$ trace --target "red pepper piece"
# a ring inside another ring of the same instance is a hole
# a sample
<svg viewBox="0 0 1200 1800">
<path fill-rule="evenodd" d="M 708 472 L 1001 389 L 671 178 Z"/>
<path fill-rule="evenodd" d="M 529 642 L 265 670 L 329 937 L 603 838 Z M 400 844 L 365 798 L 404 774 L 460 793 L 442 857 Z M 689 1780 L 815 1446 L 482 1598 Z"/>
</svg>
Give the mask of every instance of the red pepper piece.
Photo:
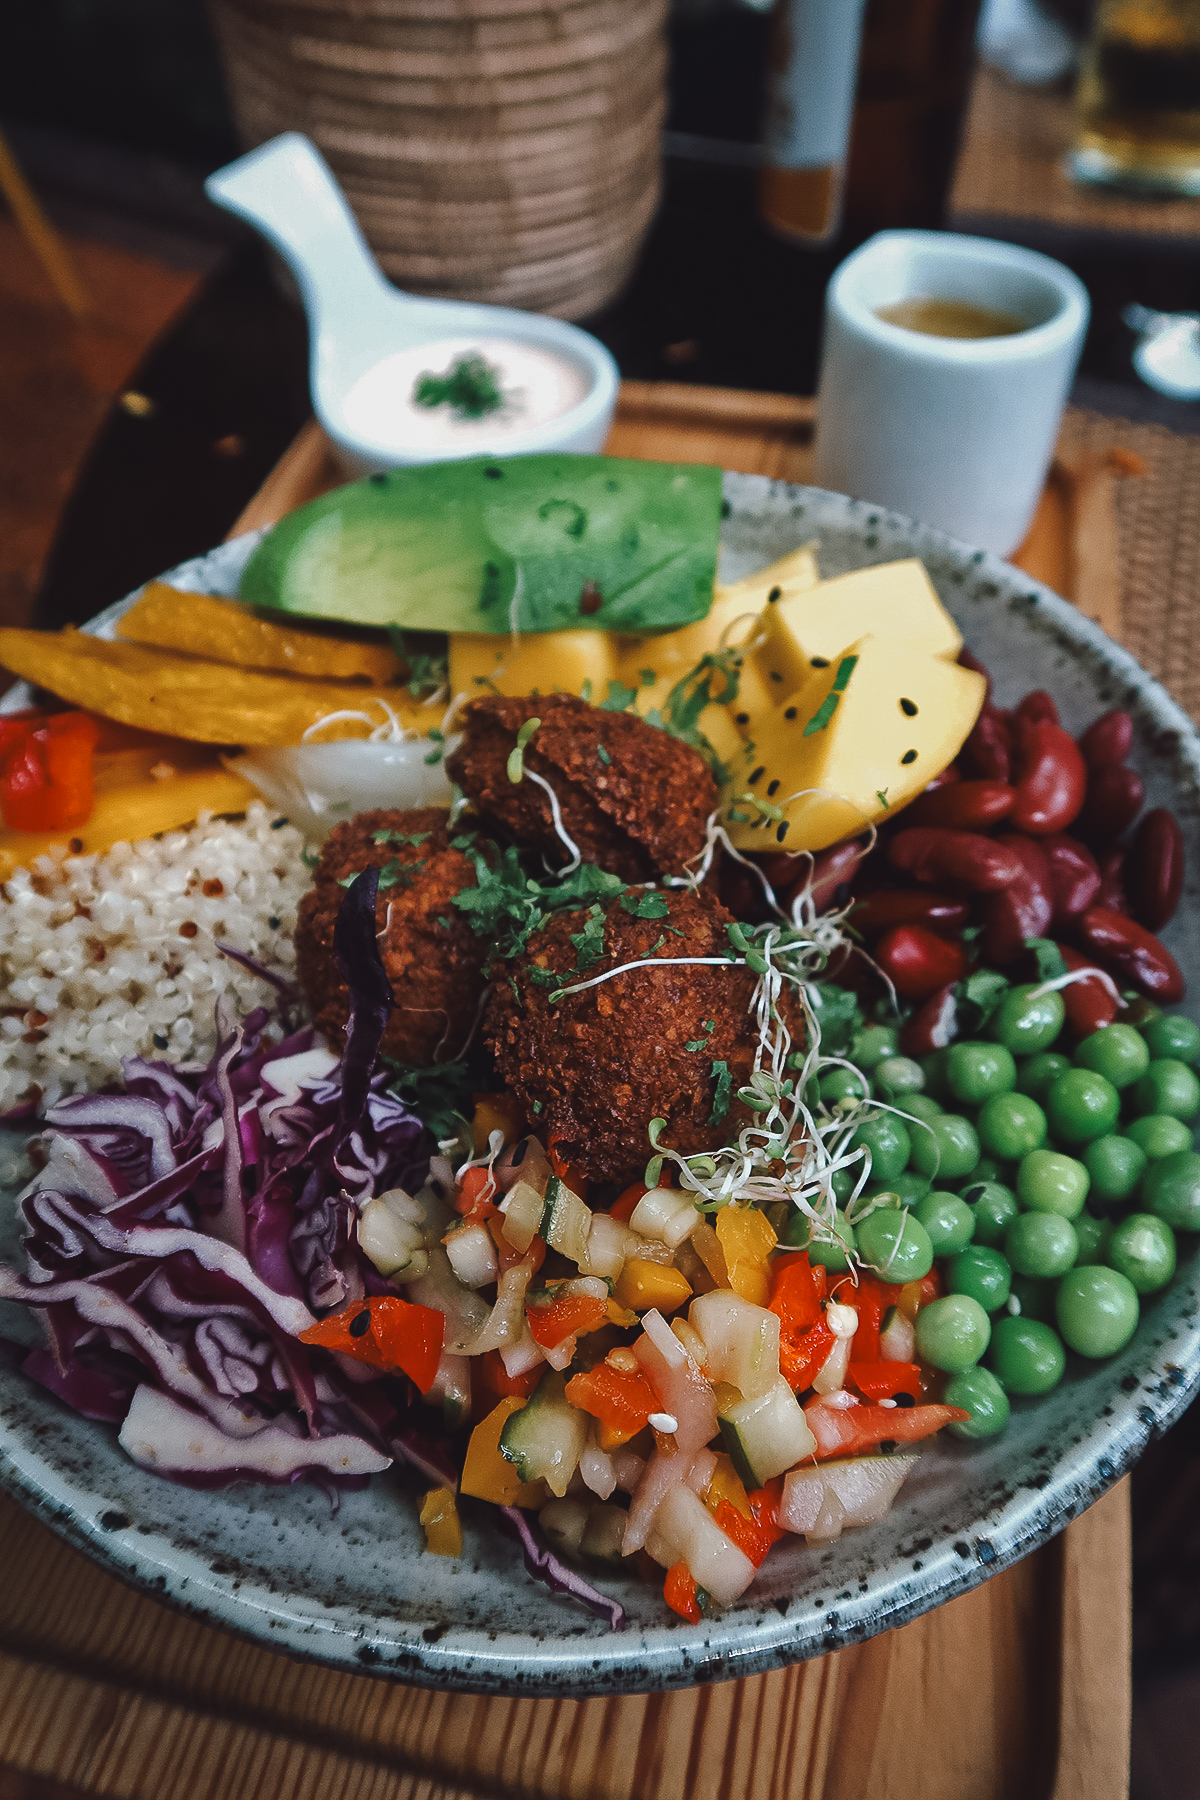
<svg viewBox="0 0 1200 1800">
<path fill-rule="evenodd" d="M 1133 770 L 1123 765 L 1106 765 L 1090 775 L 1085 803 L 1075 822 L 1074 834 L 1098 852 L 1117 842 L 1136 817 L 1144 801 L 1144 785 L 1140 776 Z"/>
<path fill-rule="evenodd" d="M 569 1337 L 598 1329 L 607 1319 L 607 1301 L 594 1296 L 574 1295 L 550 1301 L 546 1304 L 531 1304 L 526 1310 L 531 1335 L 543 1348 L 552 1349 Z"/>
<path fill-rule="evenodd" d="M 874 957 L 878 966 L 891 981 L 902 999 L 924 1000 L 946 985 L 962 980 L 967 964 L 966 950 L 960 942 L 947 939 L 916 925 L 897 926 L 884 935 L 875 946 Z"/>
<path fill-rule="evenodd" d="M 1053 906 L 1053 928 L 1060 929 L 1096 902 L 1101 882 L 1100 870 L 1090 851 L 1074 837 L 1063 834 L 1054 834 L 1040 841 L 1048 861 L 1050 898 Z"/>
<path fill-rule="evenodd" d="M 1023 864 L 1011 851 L 979 833 L 931 827 L 915 827 L 901 830 L 890 841 L 887 854 L 892 865 L 920 881 L 932 884 L 951 882 L 976 892 L 1000 891 L 1021 876 Z"/>
<path fill-rule="evenodd" d="M 681 1617 L 693 1624 L 698 1624 L 705 1614 L 699 1598 L 700 1591 L 685 1561 L 679 1560 L 668 1572 L 665 1578 L 663 1591 L 665 1603 Z"/>
<path fill-rule="evenodd" d="M 94 806 L 93 759 L 99 732 L 95 721 L 82 712 L 65 712 L 29 721 L 20 731 L 12 734 L 0 765 L 0 813 L 7 828 L 22 831 L 66 830 L 85 823 Z"/>
<path fill-rule="evenodd" d="M 1040 837 L 1063 831 L 1073 822 L 1083 806 L 1087 788 L 1087 767 L 1075 739 L 1054 719 L 1044 716 L 1031 719 L 1019 716 L 1014 722 L 1015 771 L 1016 795 L 1009 819 L 1018 831 Z"/>
<path fill-rule="evenodd" d="M 626 1224 L 639 1202 L 649 1190 L 644 1182 L 635 1182 L 625 1189 L 609 1210 L 610 1216 Z"/>
<path fill-rule="evenodd" d="M 1003 712 L 987 701 L 972 731 L 966 740 L 960 753 L 960 760 L 967 775 L 1008 783 L 1011 773 L 1012 759 L 1010 726 Z"/>
<path fill-rule="evenodd" d="M 1023 955 L 1027 939 L 1043 936 L 1049 930 L 1053 913 L 1050 860 L 1039 842 L 1029 837 L 1013 834 L 998 840 L 1006 850 L 1018 858 L 1022 866 L 1021 875 L 1002 891 L 987 896 L 979 911 L 985 928 L 982 943 L 985 960 L 1003 967 Z"/>
<path fill-rule="evenodd" d="M 879 1340 L 883 1316 L 889 1308 L 895 1305 L 900 1292 L 900 1287 L 884 1283 L 862 1270 L 857 1287 L 853 1292 L 842 1289 L 839 1295 L 845 1303 L 854 1307 L 858 1315 L 858 1326 L 851 1344 L 850 1361 L 865 1364 L 878 1362 L 880 1353 Z"/>
<path fill-rule="evenodd" d="M 1149 930 L 1157 932 L 1175 915 L 1181 895 L 1184 877 L 1184 840 L 1179 824 L 1168 809 L 1156 808 L 1145 814 L 1139 825 L 1128 860 L 1128 890 L 1134 918 Z"/>
<path fill-rule="evenodd" d="M 421 1393 L 427 1393 L 435 1379 L 445 1338 L 445 1319 L 442 1313 L 393 1295 L 371 1297 L 320 1321 L 299 1334 L 300 1342 L 333 1350 L 386 1373 L 401 1372 L 410 1377 Z"/>
<path fill-rule="evenodd" d="M 1148 997 L 1161 1003 L 1176 1004 L 1184 998 L 1186 986 L 1182 973 L 1171 954 L 1152 933 L 1132 919 L 1100 907 L 1093 907 L 1081 916 L 1077 928 L 1083 948 L 1120 980 L 1128 980 Z"/>
<path fill-rule="evenodd" d="M 772 1267 L 772 1291 L 769 1308 L 780 1320 L 780 1366 L 782 1375 L 795 1390 L 802 1391 L 811 1384 L 833 1348 L 834 1335 L 824 1320 L 824 1269 L 813 1270 L 804 1251 L 776 1260 Z"/>
<path fill-rule="evenodd" d="M 605 1449 L 619 1448 L 644 1428 L 651 1413 L 662 1409 L 659 1397 L 640 1366 L 633 1370 L 618 1369 L 606 1360 L 587 1371 L 574 1376 L 566 1384 L 566 1398 L 572 1406 L 596 1419 L 600 1425 L 600 1446 Z"/>
<path fill-rule="evenodd" d="M 581 1169 L 571 1163 L 560 1153 L 555 1140 L 551 1139 L 547 1146 L 547 1156 L 554 1173 L 564 1185 L 581 1198 L 586 1199 L 588 1190 L 588 1179 Z"/>
<path fill-rule="evenodd" d="M 1065 1009 L 1066 1022 L 1074 1037 L 1079 1040 L 1115 1020 L 1120 1009 L 1119 1002 L 1105 981 L 1098 979 L 1075 982 L 1060 990 Z M 1082 956 L 1070 946 L 1059 944 L 1059 949 L 1070 972 L 1088 968 L 1095 969 L 1099 978 L 1099 965 Z"/>
<path fill-rule="evenodd" d="M 1026 723 L 1036 723 L 1048 721 L 1057 725 L 1059 721 L 1059 715 L 1056 703 L 1046 690 L 1033 690 L 1020 701 L 1014 712 L 1014 721 L 1019 720 Z"/>
<path fill-rule="evenodd" d="M 499 1195 L 499 1188 L 493 1175 L 486 1167 L 472 1167 L 463 1171 L 453 1201 L 454 1209 L 461 1214 L 470 1217 L 488 1216 L 497 1210 L 493 1203 Z"/>
<path fill-rule="evenodd" d="M 865 937 L 873 937 L 894 926 L 916 923 L 942 936 L 957 937 L 969 921 L 971 911 L 967 902 L 934 892 L 911 889 L 880 890 L 869 894 L 856 902 L 849 921 Z"/>
<path fill-rule="evenodd" d="M 754 1515 L 755 1502 L 770 1498 L 761 1490 L 756 1490 L 747 1496 L 752 1509 L 752 1515 L 749 1519 L 729 1500 L 720 1501 L 715 1514 L 716 1523 L 757 1568 L 761 1566 L 773 1544 L 786 1534 L 769 1515 L 777 1508 L 777 1501 L 766 1507 L 760 1505 L 758 1517 Z"/>
<path fill-rule="evenodd" d="M 1079 738 L 1080 749 L 1090 770 L 1097 771 L 1107 766 L 1123 763 L 1132 747 L 1133 737 L 1133 721 L 1129 712 L 1115 708 L 1099 716 Z"/>
<path fill-rule="evenodd" d="M 1007 818 L 1012 809 L 1016 790 L 1007 783 L 994 780 L 971 779 L 922 793 L 906 810 L 906 821 L 911 826 L 932 826 L 983 832 Z"/>
<path fill-rule="evenodd" d="M 902 1029 L 900 1043 L 902 1054 L 918 1058 L 947 1047 L 958 1036 L 957 999 L 957 983 L 952 982 L 944 986 L 928 998 Z"/>
<path fill-rule="evenodd" d="M 481 1418 L 494 1409 L 498 1400 L 514 1396 L 525 1398 L 530 1395 L 545 1373 L 545 1364 L 541 1362 L 518 1376 L 510 1376 L 498 1351 L 493 1350 L 470 1359 L 473 1396 L 477 1393 L 482 1396 L 483 1402 L 475 1408 L 476 1416 Z"/>
<path fill-rule="evenodd" d="M 816 1461 L 864 1454 L 885 1442 L 906 1443 L 920 1441 L 950 1423 L 966 1421 L 970 1416 L 964 1409 L 942 1405 L 918 1405 L 908 1408 L 887 1408 L 870 1404 L 835 1409 L 818 1398 L 807 1403 L 804 1409 L 809 1424 L 817 1441 Z"/>
<path fill-rule="evenodd" d="M 848 1383 L 868 1400 L 877 1401 L 908 1393 L 915 1401 L 921 1397 L 921 1371 L 918 1364 L 887 1361 L 877 1361 L 858 1363 L 852 1360 L 848 1369 Z"/>
</svg>

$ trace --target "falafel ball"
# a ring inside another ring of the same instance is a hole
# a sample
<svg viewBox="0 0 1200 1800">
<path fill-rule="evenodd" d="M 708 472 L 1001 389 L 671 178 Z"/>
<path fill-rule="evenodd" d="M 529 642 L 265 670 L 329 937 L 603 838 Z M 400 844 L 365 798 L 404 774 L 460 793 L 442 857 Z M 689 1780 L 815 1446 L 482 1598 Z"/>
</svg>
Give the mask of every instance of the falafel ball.
<svg viewBox="0 0 1200 1800">
<path fill-rule="evenodd" d="M 381 869 L 376 912 L 382 958 L 396 1001 L 382 1040 L 382 1054 L 405 1064 L 422 1065 L 451 1060 L 462 1052 L 474 1025 L 485 984 L 481 972 L 487 948 L 452 902 L 455 894 L 476 882 L 473 863 L 449 843 L 445 808 L 367 811 L 333 828 L 314 870 L 313 886 L 301 899 L 296 934 L 297 974 L 311 1004 L 316 1025 L 335 1045 L 342 1041 L 349 1015 L 349 994 L 337 967 L 333 946 L 335 920 L 345 893 L 343 882 L 371 865 Z"/>
<path fill-rule="evenodd" d="M 554 915 L 530 940 L 524 961 L 506 965 L 512 979 L 497 979 L 485 1014 L 485 1036 L 504 1081 L 562 1156 L 593 1180 L 635 1180 L 652 1153 L 647 1130 L 654 1117 L 667 1119 L 659 1142 L 684 1154 L 714 1149 L 735 1136 L 753 1117 L 734 1097 L 750 1076 L 757 1039 L 756 1016 L 749 1010 L 757 976 L 747 967 L 673 963 L 668 959 L 728 955 L 731 914 L 704 892 L 659 890 L 652 895 L 630 892 L 605 905 Z M 565 987 L 648 957 L 665 966 L 631 968 L 601 985 L 550 1002 L 555 986 L 543 972 L 556 971 Z M 798 1008 L 785 996 L 785 1020 L 799 1046 L 803 1029 Z"/>
<path fill-rule="evenodd" d="M 645 882 L 660 874 L 678 874 L 705 849 L 707 819 L 717 805 L 716 781 L 700 753 L 632 713 L 605 711 L 566 693 L 526 697 L 489 696 L 470 702 L 459 715 L 465 738 L 446 763 L 449 776 L 458 783 L 487 827 L 501 829 L 521 845 L 541 852 L 557 865 L 567 861 L 565 846 L 555 830 L 549 795 L 532 780 L 509 781 L 507 766 L 521 727 L 532 717 L 542 721 L 523 752 L 525 768 L 549 783 L 557 796 L 564 828 L 585 859 L 629 882 Z"/>
</svg>

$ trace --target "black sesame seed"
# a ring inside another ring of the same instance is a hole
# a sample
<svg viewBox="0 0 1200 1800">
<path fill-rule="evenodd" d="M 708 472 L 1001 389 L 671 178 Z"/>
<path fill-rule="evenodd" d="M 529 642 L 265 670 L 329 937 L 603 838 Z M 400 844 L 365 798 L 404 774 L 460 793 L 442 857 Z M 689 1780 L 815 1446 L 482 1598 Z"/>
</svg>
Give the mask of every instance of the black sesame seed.
<svg viewBox="0 0 1200 1800">
<path fill-rule="evenodd" d="M 770 672 L 770 680 L 774 682 L 781 683 L 783 682 L 783 675 L 780 671 L 772 670 Z"/>
<path fill-rule="evenodd" d="M 765 772 L 765 766 L 759 765 L 750 775 L 748 779 L 750 785 L 754 785 L 762 776 Z"/>
<path fill-rule="evenodd" d="M 769 603 L 776 603 L 782 596 L 782 590 L 780 586 L 773 586 L 769 592 L 767 598 Z"/>
<path fill-rule="evenodd" d="M 798 708 L 794 706 L 785 709 L 784 716 L 786 720 L 793 721 L 798 717 Z"/>
<path fill-rule="evenodd" d="M 883 1455 L 893 1455 L 898 1448 L 898 1441 L 894 1440 L 882 1440 L 878 1446 L 879 1453 Z"/>
<path fill-rule="evenodd" d="M 910 1394 L 901 1392 L 894 1396 L 897 1407 L 902 1409 L 914 1407 L 915 1403 L 914 1397 Z"/>
<path fill-rule="evenodd" d="M 826 668 L 830 666 L 829 659 L 825 659 L 821 657 L 813 657 L 811 660 L 811 667 L 818 669 Z"/>
<path fill-rule="evenodd" d="M 919 710 L 917 704 L 907 698 L 901 698 L 899 703 L 901 709 L 907 717 L 917 716 Z"/>
<path fill-rule="evenodd" d="M 917 758 L 918 753 L 914 748 L 905 752 L 901 759 L 902 765 L 908 765 L 914 762 Z"/>
<path fill-rule="evenodd" d="M 503 472 L 499 467 L 493 466 L 489 466 L 483 471 L 486 478 L 491 479 L 502 479 Z"/>
<path fill-rule="evenodd" d="M 351 1337 L 357 1339 L 366 1335 L 370 1328 L 371 1320 L 371 1314 L 369 1309 L 364 1309 L 351 1321 L 348 1329 Z"/>
<path fill-rule="evenodd" d="M 778 826 L 776 833 L 777 841 L 782 844 L 789 830 L 790 821 L 784 820 Z"/>
<path fill-rule="evenodd" d="M 781 779 L 775 778 L 769 783 L 767 791 L 769 797 L 773 798 L 781 785 Z"/>
<path fill-rule="evenodd" d="M 736 715 L 736 722 L 739 726 L 743 726 L 749 723 L 750 717 L 749 713 L 741 712 Z"/>
</svg>

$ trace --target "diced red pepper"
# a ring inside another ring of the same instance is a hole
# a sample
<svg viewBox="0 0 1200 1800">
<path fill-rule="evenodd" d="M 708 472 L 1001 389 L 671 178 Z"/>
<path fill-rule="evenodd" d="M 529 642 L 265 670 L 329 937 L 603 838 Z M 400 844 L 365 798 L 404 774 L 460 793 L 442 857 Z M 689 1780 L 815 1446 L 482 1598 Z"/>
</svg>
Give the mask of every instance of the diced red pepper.
<svg viewBox="0 0 1200 1800">
<path fill-rule="evenodd" d="M 782 1376 L 795 1391 L 802 1391 L 810 1385 L 834 1346 L 834 1335 L 824 1320 L 824 1268 L 812 1268 L 804 1251 L 777 1259 L 771 1266 L 772 1291 L 769 1309 L 780 1319 L 780 1367 Z"/>
<path fill-rule="evenodd" d="M 644 1182 L 636 1182 L 625 1189 L 610 1209 L 610 1216 L 623 1223 L 627 1223 L 636 1207 L 642 1198 L 649 1190 Z"/>
<path fill-rule="evenodd" d="M 836 1340 L 832 1331 L 823 1319 L 795 1339 L 785 1339 L 781 1334 L 780 1353 L 780 1372 L 794 1392 L 801 1393 L 810 1387 L 831 1353 Z"/>
<path fill-rule="evenodd" d="M 493 1204 L 499 1193 L 493 1174 L 485 1167 L 475 1166 L 464 1170 L 458 1184 L 453 1204 L 458 1213 L 471 1217 L 486 1217 L 494 1215 L 498 1210 Z"/>
<path fill-rule="evenodd" d="M 703 1609 L 700 1603 L 697 1585 L 685 1561 L 680 1560 L 668 1571 L 664 1584 L 664 1598 L 668 1606 L 680 1616 L 692 1624 L 698 1624 L 703 1616 Z"/>
<path fill-rule="evenodd" d="M 606 1359 L 588 1371 L 573 1376 L 566 1386 L 566 1398 L 571 1405 L 595 1418 L 600 1424 L 600 1447 L 607 1450 L 620 1447 L 645 1427 L 650 1414 L 661 1409 L 660 1399 L 640 1365 L 634 1370 L 619 1369 Z"/>
<path fill-rule="evenodd" d="M 749 1520 L 728 1499 L 720 1502 L 715 1515 L 719 1526 L 756 1567 L 760 1567 L 772 1545 L 786 1534 L 778 1522 L 778 1507 L 782 1484 L 781 1479 L 768 1485 L 767 1489 L 755 1490 L 746 1496 L 752 1510 Z"/>
<path fill-rule="evenodd" d="M 421 1392 L 426 1394 L 435 1380 L 445 1337 L 445 1318 L 441 1312 L 393 1295 L 371 1297 L 320 1321 L 299 1334 L 301 1342 L 333 1350 L 387 1373 L 401 1372 L 410 1377 Z"/>
<path fill-rule="evenodd" d="M 875 1401 L 895 1397 L 899 1394 L 910 1394 L 915 1401 L 921 1395 L 921 1370 L 918 1364 L 889 1361 L 874 1361 L 858 1363 L 852 1360 L 849 1365 L 847 1378 L 850 1385 L 866 1398 Z"/>
<path fill-rule="evenodd" d="M 475 1409 L 477 1417 L 483 1417 L 490 1413 L 500 1399 L 511 1397 L 528 1398 L 545 1372 L 545 1364 L 540 1362 L 520 1375 L 510 1377 L 498 1351 L 493 1350 L 469 1359 L 473 1393 L 478 1393 L 482 1403 Z"/>
<path fill-rule="evenodd" d="M 489 1203 L 488 1209 L 477 1215 L 484 1220 L 496 1247 L 500 1272 L 504 1272 L 519 1262 L 528 1261 L 532 1275 L 537 1272 L 544 1260 L 546 1248 L 544 1240 L 537 1236 L 533 1238 L 526 1251 L 520 1252 L 503 1234 L 504 1215 L 496 1208 L 491 1208 Z"/>
<path fill-rule="evenodd" d="M 554 1174 L 573 1192 L 582 1198 L 587 1198 L 588 1180 L 582 1169 L 572 1164 L 559 1153 L 555 1141 L 551 1140 L 547 1146 L 547 1156 Z"/>
<path fill-rule="evenodd" d="M 93 758 L 99 734 L 95 721 L 81 711 L 30 717 L 7 729 L 0 743 L 0 813 L 7 828 L 22 831 L 64 830 L 84 824 L 94 805 Z"/>
<path fill-rule="evenodd" d="M 918 1405 L 907 1408 L 886 1408 L 875 1404 L 834 1408 L 818 1397 L 805 1406 L 806 1417 L 817 1441 L 816 1461 L 866 1454 L 884 1442 L 914 1442 L 931 1435 L 949 1423 L 966 1421 L 970 1415 L 960 1408 L 942 1405 Z"/>
<path fill-rule="evenodd" d="M 574 1294 L 542 1305 L 534 1304 L 527 1307 L 527 1317 L 531 1334 L 543 1348 L 552 1348 L 571 1336 L 596 1330 L 607 1321 L 607 1301 L 595 1296 Z"/>
<path fill-rule="evenodd" d="M 888 1309 L 897 1303 L 901 1291 L 900 1287 L 884 1283 L 865 1271 L 860 1271 L 857 1289 L 843 1288 L 837 1297 L 857 1311 L 859 1324 L 851 1345 L 850 1359 L 852 1363 L 878 1362 L 880 1355 L 880 1336 L 883 1318 Z"/>
</svg>

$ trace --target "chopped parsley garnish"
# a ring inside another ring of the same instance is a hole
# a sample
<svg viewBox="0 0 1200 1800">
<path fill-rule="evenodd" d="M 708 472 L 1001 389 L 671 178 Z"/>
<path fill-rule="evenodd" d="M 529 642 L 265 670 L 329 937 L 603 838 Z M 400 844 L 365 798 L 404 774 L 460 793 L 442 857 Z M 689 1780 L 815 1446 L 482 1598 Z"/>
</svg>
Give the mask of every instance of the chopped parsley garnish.
<svg viewBox="0 0 1200 1800">
<path fill-rule="evenodd" d="M 669 905 L 664 895 L 656 891 L 638 893 L 635 889 L 622 894 L 620 900 L 621 907 L 632 916 L 641 919 L 661 919 L 669 914 Z"/>
<path fill-rule="evenodd" d="M 430 410 L 447 406 L 455 418 L 462 421 L 481 419 L 502 409 L 507 401 L 499 380 L 501 371 L 477 352 L 468 352 L 455 358 L 441 375 L 428 370 L 418 375 L 412 393 L 413 403 Z"/>
<path fill-rule="evenodd" d="M 517 850 L 511 846 L 489 859 L 473 839 L 453 841 L 470 854 L 476 873 L 477 886 L 464 888 L 454 895 L 452 903 L 463 912 L 476 935 L 491 941 L 495 958 L 510 959 L 523 954 L 529 939 L 554 913 L 625 893 L 625 884 L 617 877 L 586 862 L 563 880 L 540 882 L 524 873 Z"/>
<path fill-rule="evenodd" d="M 611 766 L 612 760 L 611 756 L 605 747 L 602 743 L 597 743 L 597 756 L 601 763 L 606 767 Z"/>
<path fill-rule="evenodd" d="M 607 697 L 600 705 L 600 710 L 612 712 L 625 712 L 632 706 L 637 697 L 637 689 L 624 686 L 620 681 L 609 679 Z"/>
<path fill-rule="evenodd" d="M 423 1065 L 409 1065 L 385 1058 L 391 1072 L 388 1084 L 390 1090 L 416 1113 L 437 1139 L 442 1140 L 455 1136 L 472 1111 L 472 1094 L 479 1081 L 463 1060 Z"/>
<path fill-rule="evenodd" d="M 376 845 L 386 845 L 397 846 L 406 845 L 416 848 L 426 842 L 432 834 L 431 832 L 408 834 L 402 832 L 384 829 L 374 833 L 372 840 Z"/>
<path fill-rule="evenodd" d="M 716 1082 L 716 1090 L 708 1124 L 713 1125 L 720 1123 L 729 1113 L 732 1089 L 732 1078 L 727 1062 L 723 1060 L 713 1060 L 711 1067 L 711 1074 Z"/>
<path fill-rule="evenodd" d="M 600 904 L 594 903 L 589 909 L 587 919 L 581 931 L 570 935 L 570 940 L 576 950 L 575 973 L 584 973 L 603 957 L 604 949 L 604 910 Z"/>
<path fill-rule="evenodd" d="M 826 728 L 834 716 L 858 660 L 856 654 L 842 658 L 840 662 L 830 691 L 816 712 L 804 728 L 803 736 L 808 737 Z"/>
</svg>

